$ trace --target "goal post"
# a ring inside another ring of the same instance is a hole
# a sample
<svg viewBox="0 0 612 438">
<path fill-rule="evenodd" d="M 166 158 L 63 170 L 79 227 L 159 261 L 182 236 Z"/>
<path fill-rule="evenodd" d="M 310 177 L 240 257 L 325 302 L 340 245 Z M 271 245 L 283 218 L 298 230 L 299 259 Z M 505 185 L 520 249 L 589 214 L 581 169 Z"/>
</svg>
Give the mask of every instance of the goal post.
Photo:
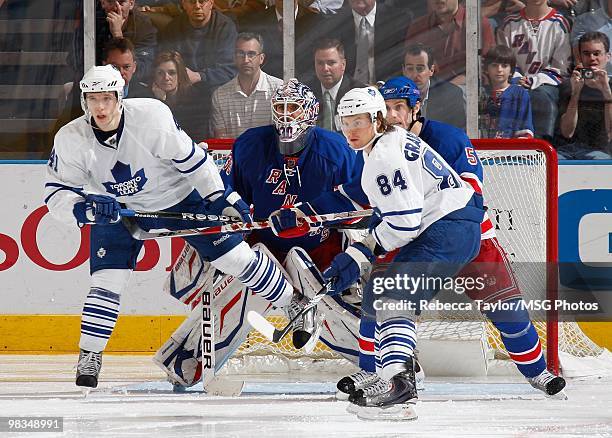
<svg viewBox="0 0 612 438">
<path fill-rule="evenodd" d="M 543 176 L 545 180 L 546 220 L 545 232 L 546 237 L 545 261 L 547 266 L 546 274 L 547 299 L 554 300 L 558 297 L 558 160 L 556 151 L 548 142 L 538 139 L 476 139 L 471 141 L 481 155 L 485 156 L 489 153 L 503 153 L 503 151 L 532 151 L 543 155 L 545 162 L 545 170 Z M 546 357 L 549 370 L 555 374 L 559 374 L 558 335 L 558 313 L 552 309 L 547 311 L 546 332 Z M 487 176 L 485 173 L 483 184 L 486 192 L 487 182 Z M 485 192 L 485 205 L 487 202 L 487 197 Z"/>
</svg>

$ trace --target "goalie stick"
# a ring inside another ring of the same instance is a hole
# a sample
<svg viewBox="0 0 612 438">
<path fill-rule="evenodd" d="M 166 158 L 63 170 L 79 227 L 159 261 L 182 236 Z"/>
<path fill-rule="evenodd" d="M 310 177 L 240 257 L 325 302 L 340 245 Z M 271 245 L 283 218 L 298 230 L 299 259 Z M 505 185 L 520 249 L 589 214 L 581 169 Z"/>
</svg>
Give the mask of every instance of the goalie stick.
<svg viewBox="0 0 612 438">
<path fill-rule="evenodd" d="M 289 322 L 285 327 L 279 330 L 262 315 L 254 311 L 249 311 L 247 314 L 247 320 L 252 327 L 272 342 L 279 343 L 291 330 L 294 322 L 308 311 L 317 305 L 327 294 L 332 284 L 331 280 L 323 286 L 317 293 Z"/>
<path fill-rule="evenodd" d="M 181 237 L 197 235 L 203 235 L 223 233 L 248 232 L 253 230 L 270 228 L 270 222 L 267 220 L 250 223 L 239 222 L 207 227 L 166 231 L 144 231 L 133 219 L 122 217 L 123 224 L 133 237 L 138 240 L 145 240 L 170 237 Z M 362 217 L 371 216 L 373 210 L 363 210 L 308 216 L 300 219 L 312 224 L 323 222 L 348 220 Z"/>
</svg>

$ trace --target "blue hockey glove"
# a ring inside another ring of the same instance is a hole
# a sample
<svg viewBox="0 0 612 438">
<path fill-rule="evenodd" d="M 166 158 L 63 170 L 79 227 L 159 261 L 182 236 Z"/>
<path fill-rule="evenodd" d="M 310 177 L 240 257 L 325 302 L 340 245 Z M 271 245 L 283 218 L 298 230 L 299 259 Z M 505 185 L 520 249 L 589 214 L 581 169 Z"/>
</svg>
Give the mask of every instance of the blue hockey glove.
<svg viewBox="0 0 612 438">
<path fill-rule="evenodd" d="M 314 211 L 306 204 L 300 204 L 299 208 L 290 205 L 284 206 L 279 210 L 277 210 L 270 214 L 269 219 L 272 232 L 278 237 L 289 238 L 301 237 L 310 231 L 310 225 L 306 222 L 299 219 L 303 217 L 313 215 Z"/>
<path fill-rule="evenodd" d="M 230 216 L 240 216 L 243 222 L 248 223 L 253 223 L 250 207 L 244 201 L 239 194 L 228 188 L 227 188 L 221 196 L 217 196 L 212 202 L 208 202 L 205 206 L 206 211 L 210 214 L 220 214 Z"/>
<path fill-rule="evenodd" d="M 371 250 L 361 243 L 357 242 L 348 247 L 346 251 L 339 254 L 334 258 L 331 264 L 322 274 L 326 281 L 332 280 L 333 282 L 328 294 L 334 296 L 344 291 L 358 280 L 362 271 L 362 265 L 374 262 L 375 257 Z"/>
<path fill-rule="evenodd" d="M 79 224 L 92 224 L 105 225 L 119 221 L 119 214 L 121 207 L 115 198 L 107 195 L 100 195 L 90 194 L 86 196 L 84 201 L 74 204 L 73 213 L 76 219 Z"/>
</svg>

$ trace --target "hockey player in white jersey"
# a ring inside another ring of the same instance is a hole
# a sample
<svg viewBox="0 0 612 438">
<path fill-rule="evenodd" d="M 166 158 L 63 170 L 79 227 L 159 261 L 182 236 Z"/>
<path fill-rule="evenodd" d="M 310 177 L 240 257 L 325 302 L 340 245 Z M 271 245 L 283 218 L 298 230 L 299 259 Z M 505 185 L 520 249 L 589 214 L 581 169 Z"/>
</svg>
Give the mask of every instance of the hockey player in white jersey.
<svg viewBox="0 0 612 438">
<path fill-rule="evenodd" d="M 362 269 L 379 255 L 399 248 L 393 264 L 383 272 L 374 272 L 364 291 L 362 312 L 376 317 L 375 347 L 378 381 L 350 395 L 351 408 L 360 418 L 401 420 L 416 419 L 415 405 L 417 398 L 413 355 L 416 344 L 415 315 L 420 313 L 420 306 L 435 296 L 438 290 L 425 284 L 413 290 L 407 290 L 395 282 L 386 282 L 400 276 L 438 278 L 452 277 L 477 254 L 480 244 L 480 223 L 483 217 L 482 198 L 423 140 L 402 128 L 389 126 L 385 121 L 386 111 L 384 99 L 374 87 L 350 90 L 342 99 L 338 107 L 339 124 L 351 147 L 363 156 L 364 166 L 361 178 L 361 187 L 369 202 L 378 212 L 377 218 L 371 222 L 371 232 L 363 242 L 354 244 L 337 256 L 323 275 L 334 282 L 334 290 L 341 291 L 356 281 Z"/>
<path fill-rule="evenodd" d="M 90 255 L 91 286 L 83 307 L 76 384 L 85 387 L 97 387 L 103 352 L 112 333 L 119 313 L 120 299 L 126 288 L 143 241 L 135 240 L 120 221 L 119 212 L 122 204 L 131 209 L 240 215 L 244 221 L 251 221 L 249 206 L 235 193 L 225 189 L 213 160 L 182 131 L 166 105 L 154 99 L 122 99 L 124 82 L 119 72 L 111 65 L 91 68 L 80 83 L 82 104 L 85 114 L 61 128 L 57 134 L 48 164 L 45 188 L 45 202 L 53 217 L 68 224 L 91 224 Z M 255 292 L 280 308 L 289 305 L 293 298 L 293 289 L 276 266 L 265 253 L 252 250 L 238 234 L 220 234 L 209 236 L 194 236 L 185 238 L 197 251 L 202 259 L 210 262 L 215 268 L 238 278 Z M 162 228 L 169 229 L 194 228 L 194 222 L 163 219 L 138 219 L 139 226 L 144 229 Z"/>
</svg>

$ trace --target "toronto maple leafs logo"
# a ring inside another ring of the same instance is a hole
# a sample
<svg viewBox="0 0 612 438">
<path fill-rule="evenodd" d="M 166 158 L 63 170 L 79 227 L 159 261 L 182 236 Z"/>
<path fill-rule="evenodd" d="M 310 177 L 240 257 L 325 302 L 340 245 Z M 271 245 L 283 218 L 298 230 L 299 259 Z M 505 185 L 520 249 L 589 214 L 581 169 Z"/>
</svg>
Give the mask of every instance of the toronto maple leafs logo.
<svg viewBox="0 0 612 438">
<path fill-rule="evenodd" d="M 107 192 L 113 194 L 117 197 L 124 196 L 131 196 L 143 190 L 143 187 L 147 181 L 143 168 L 132 174 L 130 165 L 117 161 L 111 172 L 116 182 L 106 182 L 102 183 L 106 189 Z"/>
</svg>

